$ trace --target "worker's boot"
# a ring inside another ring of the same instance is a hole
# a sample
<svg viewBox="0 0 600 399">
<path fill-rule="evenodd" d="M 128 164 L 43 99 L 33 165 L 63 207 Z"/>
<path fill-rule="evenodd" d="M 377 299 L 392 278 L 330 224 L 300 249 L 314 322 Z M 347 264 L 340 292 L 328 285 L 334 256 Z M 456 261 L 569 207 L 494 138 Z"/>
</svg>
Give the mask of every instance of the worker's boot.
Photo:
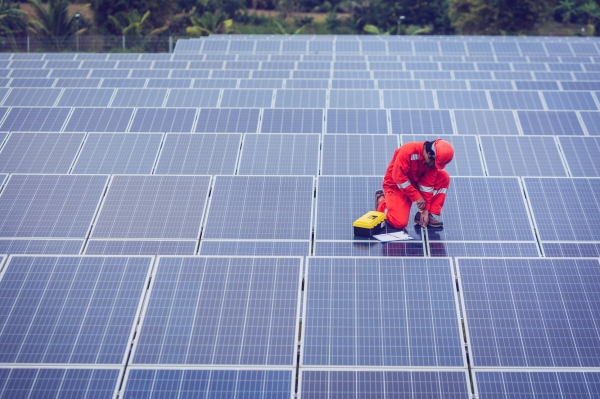
<svg viewBox="0 0 600 399">
<path fill-rule="evenodd" d="M 435 215 L 430 213 L 429 216 L 429 220 L 428 227 L 436 228 L 444 226 L 443 225 L 443 221 L 439 220 L 440 216 L 439 215 Z M 417 212 L 414 217 L 414 221 L 416 224 L 420 224 L 421 214 L 421 212 Z"/>
<path fill-rule="evenodd" d="M 380 203 L 380 198 L 385 197 L 384 194 L 383 190 L 379 189 L 375 191 L 375 208 L 373 209 L 377 210 L 378 209 L 379 201 Z"/>
</svg>

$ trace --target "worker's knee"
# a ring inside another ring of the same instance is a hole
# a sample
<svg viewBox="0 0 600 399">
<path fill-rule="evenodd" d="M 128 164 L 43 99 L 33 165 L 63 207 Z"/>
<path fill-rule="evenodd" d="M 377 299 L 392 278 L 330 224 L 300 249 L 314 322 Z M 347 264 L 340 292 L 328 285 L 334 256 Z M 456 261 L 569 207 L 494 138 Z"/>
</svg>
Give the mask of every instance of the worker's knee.
<svg viewBox="0 0 600 399">
<path fill-rule="evenodd" d="M 386 213 L 386 222 L 392 227 L 397 229 L 401 229 L 405 228 L 408 224 L 408 215 L 404 212 L 399 212 L 391 210 L 388 207 L 388 211 Z"/>
</svg>

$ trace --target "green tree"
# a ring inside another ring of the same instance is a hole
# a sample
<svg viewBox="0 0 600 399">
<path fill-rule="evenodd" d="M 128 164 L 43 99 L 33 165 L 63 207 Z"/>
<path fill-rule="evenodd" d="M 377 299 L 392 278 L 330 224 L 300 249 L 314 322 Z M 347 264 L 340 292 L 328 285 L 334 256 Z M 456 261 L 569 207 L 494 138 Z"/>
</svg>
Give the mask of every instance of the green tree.
<svg viewBox="0 0 600 399">
<path fill-rule="evenodd" d="M 77 19 L 75 15 L 85 8 L 89 7 L 89 4 L 85 5 L 80 8 L 73 14 L 69 15 L 68 10 L 69 2 L 66 0 L 49 0 L 47 6 L 43 5 L 39 0 L 28 0 L 33 9 L 36 16 L 29 21 L 33 30 L 36 35 L 50 39 L 57 50 L 60 50 L 64 48 L 68 39 L 77 33 L 80 34 L 88 29 L 84 28 L 77 30 L 78 24 Z"/>
<path fill-rule="evenodd" d="M 146 23 L 147 23 L 150 29 L 154 29 L 168 25 L 177 6 L 177 2 L 172 0 L 91 0 L 91 8 L 94 13 L 94 24 L 101 30 L 115 34 L 120 34 L 116 29 L 109 17 L 122 13 L 126 15 L 135 10 L 137 11 L 139 15 L 144 15 L 147 11 L 151 11 Z"/>
<path fill-rule="evenodd" d="M 23 17 L 27 14 L 18 8 L 18 5 L 16 5 L 4 0 L 0 0 L 0 41 L 4 46 L 8 42 L 16 49 L 16 43 L 14 37 L 14 33 L 19 33 L 26 30 L 27 24 Z"/>
<path fill-rule="evenodd" d="M 143 32 L 149 29 L 145 26 L 151 13 L 148 11 L 142 16 L 140 16 L 136 9 L 126 14 L 120 13 L 115 16 L 108 16 L 114 26 L 122 35 L 135 37 L 148 36 L 154 36 L 160 34 L 169 28 L 166 26 L 150 30 L 145 36 Z"/>
<path fill-rule="evenodd" d="M 560 12 L 562 21 L 566 23 L 570 21 L 571 17 L 577 13 L 577 6 L 576 2 L 569 0 L 561 0 L 555 8 L 556 11 Z"/>
<path fill-rule="evenodd" d="M 186 28 L 186 33 L 192 36 L 198 37 L 203 36 L 207 36 L 211 34 L 228 33 L 232 26 L 233 22 L 226 14 L 219 12 L 215 13 L 205 12 L 201 17 L 191 16 L 190 20 L 193 25 Z"/>
<path fill-rule="evenodd" d="M 532 30 L 536 23 L 547 18 L 554 9 L 555 0 L 496 0 L 492 1 L 486 0 L 450 0 L 450 10 L 449 15 L 453 25 L 460 34 L 490 34 L 515 33 Z"/>
</svg>

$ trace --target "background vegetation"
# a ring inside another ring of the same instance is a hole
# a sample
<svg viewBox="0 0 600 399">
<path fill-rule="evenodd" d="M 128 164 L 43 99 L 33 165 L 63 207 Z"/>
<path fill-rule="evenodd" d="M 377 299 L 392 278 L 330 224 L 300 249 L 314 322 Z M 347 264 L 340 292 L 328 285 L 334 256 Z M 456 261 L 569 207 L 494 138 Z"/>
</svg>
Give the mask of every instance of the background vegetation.
<svg viewBox="0 0 600 399">
<path fill-rule="evenodd" d="M 23 2 L 0 1 L 0 43 L 5 49 L 16 46 L 17 42 L 27 36 L 50 43 L 59 51 L 72 45 L 73 39 L 84 40 L 89 36 L 120 36 L 125 38 L 133 50 L 141 50 L 150 43 L 164 37 L 202 36 L 214 33 L 307 34 L 373 34 L 396 35 L 427 34 L 544 35 L 598 35 L 600 20 L 600 0 L 175 0 L 92 0 L 88 4 L 81 0 L 27 0 Z M 114 43 L 110 46 L 121 47 Z"/>
</svg>

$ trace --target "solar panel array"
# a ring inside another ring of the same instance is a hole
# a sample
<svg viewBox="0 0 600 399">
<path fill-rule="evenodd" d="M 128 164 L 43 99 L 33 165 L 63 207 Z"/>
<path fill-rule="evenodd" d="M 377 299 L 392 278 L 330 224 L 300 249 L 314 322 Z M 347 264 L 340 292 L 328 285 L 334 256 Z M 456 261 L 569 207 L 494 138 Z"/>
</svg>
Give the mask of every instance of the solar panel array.
<svg viewBox="0 0 600 399">
<path fill-rule="evenodd" d="M 176 397 L 348 398 L 377 397 L 443 398 L 592 397 L 600 390 L 599 358 L 600 224 L 600 41 L 593 38 L 213 35 L 202 39 L 179 40 L 172 54 L 0 54 L 0 358 L 0 397 L 74 397 L 141 398 Z M 423 229 L 411 222 L 418 209 L 412 207 L 407 231 L 415 240 L 385 244 L 352 234 L 351 222 L 371 209 L 394 149 L 404 143 L 439 138 L 452 142 L 456 158 L 446 169 L 452 177 L 443 211 L 444 229 Z"/>
</svg>

